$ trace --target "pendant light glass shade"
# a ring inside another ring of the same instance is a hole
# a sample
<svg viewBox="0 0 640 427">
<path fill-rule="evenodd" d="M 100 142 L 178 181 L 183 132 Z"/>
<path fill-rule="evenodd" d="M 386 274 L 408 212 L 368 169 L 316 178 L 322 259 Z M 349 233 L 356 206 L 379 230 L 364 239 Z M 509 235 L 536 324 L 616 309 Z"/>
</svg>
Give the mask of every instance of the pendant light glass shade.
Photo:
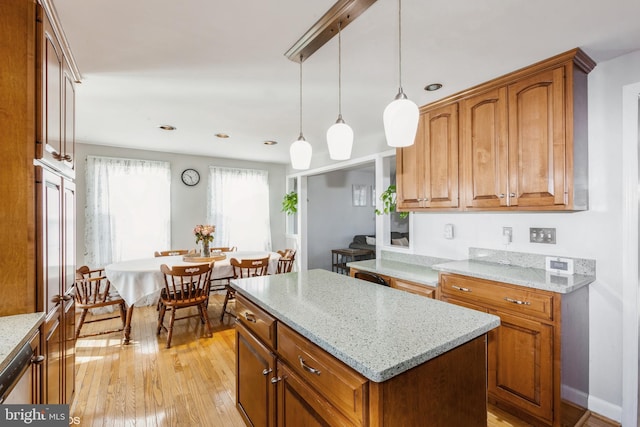
<svg viewBox="0 0 640 427">
<path fill-rule="evenodd" d="M 350 126 L 345 123 L 341 114 L 341 21 L 338 26 L 339 62 L 338 60 L 339 70 L 339 88 L 338 107 L 339 111 L 337 121 L 327 131 L 326 135 L 330 159 L 334 160 L 346 160 L 350 158 L 353 144 L 354 133 Z"/>
<path fill-rule="evenodd" d="M 414 142 L 417 130 L 419 118 L 419 111 L 417 106 L 414 102 L 409 100 L 403 91 L 401 82 L 402 72 L 402 50 L 401 41 L 402 37 L 401 24 L 401 0 L 398 0 L 398 10 L 399 32 L 398 42 L 399 46 L 399 90 L 394 100 L 385 109 L 383 115 L 383 120 L 387 144 L 392 147 L 404 147 L 412 145 Z"/>
<path fill-rule="evenodd" d="M 298 170 L 304 170 L 309 169 L 312 156 L 312 147 L 310 143 L 305 140 L 302 130 L 302 66 L 303 58 L 301 54 L 300 61 L 300 134 L 297 140 L 292 143 L 290 147 L 290 157 L 292 168 Z"/>
<path fill-rule="evenodd" d="M 312 148 L 310 144 L 304 138 L 301 133 L 299 138 L 291 144 L 290 149 L 290 156 L 292 168 L 298 170 L 304 170 L 309 169 L 311 161 L 312 153 Z"/>
</svg>

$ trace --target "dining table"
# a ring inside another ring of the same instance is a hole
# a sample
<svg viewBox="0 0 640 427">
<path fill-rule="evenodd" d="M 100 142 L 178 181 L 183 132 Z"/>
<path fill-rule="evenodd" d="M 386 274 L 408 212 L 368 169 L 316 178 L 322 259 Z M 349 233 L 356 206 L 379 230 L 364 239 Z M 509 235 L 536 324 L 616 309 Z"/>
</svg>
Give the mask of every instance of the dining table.
<svg viewBox="0 0 640 427">
<path fill-rule="evenodd" d="M 161 265 L 165 263 L 168 267 L 200 264 L 212 262 L 182 255 L 175 255 L 122 261 L 110 264 L 105 266 L 105 274 L 111 285 L 125 301 L 127 309 L 123 334 L 124 344 L 130 343 L 131 323 L 134 306 L 151 305 L 156 304 L 161 291 L 165 287 L 164 276 L 160 269 Z M 233 252 L 223 252 L 224 259 L 215 259 L 211 276 L 211 280 L 219 280 L 233 277 L 233 268 L 230 263 L 231 257 L 239 260 L 263 258 L 269 255 L 268 274 L 275 274 L 280 256 L 277 252 L 261 251 L 235 251 Z"/>
</svg>

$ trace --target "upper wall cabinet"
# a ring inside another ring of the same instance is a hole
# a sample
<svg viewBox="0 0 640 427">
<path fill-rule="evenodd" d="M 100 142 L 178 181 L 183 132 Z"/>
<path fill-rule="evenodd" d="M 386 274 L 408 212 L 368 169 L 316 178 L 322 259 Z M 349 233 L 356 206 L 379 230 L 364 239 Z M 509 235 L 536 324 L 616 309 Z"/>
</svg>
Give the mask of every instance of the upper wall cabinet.
<svg viewBox="0 0 640 427">
<path fill-rule="evenodd" d="M 427 185 L 451 182 L 453 146 L 459 147 L 460 180 L 458 189 L 448 191 L 451 197 L 461 194 L 460 210 L 501 210 L 574 211 L 588 209 L 587 102 L 587 75 L 596 64 L 579 49 L 570 51 L 459 93 L 422 108 L 423 113 L 459 108 L 459 140 L 452 141 L 453 132 L 419 132 L 413 152 L 400 162 L 400 153 L 408 148 L 398 149 L 398 174 L 403 176 L 408 171 L 403 182 L 407 197 L 424 198 L 429 189 L 418 190 Z M 432 160 L 426 165 L 420 151 L 420 139 L 427 141 L 431 151 L 426 157 Z M 398 193 L 399 207 L 406 210 L 418 210 L 426 205 L 400 204 L 402 194 Z M 432 176 L 428 181 L 420 175 Z M 449 207 L 459 206 L 452 202 Z"/>
<path fill-rule="evenodd" d="M 422 109 L 415 142 L 412 146 L 397 149 L 397 168 L 396 172 L 397 190 L 397 206 L 399 210 L 417 210 L 439 208 L 454 208 L 458 206 L 458 103 L 454 103 L 431 109 Z"/>
</svg>

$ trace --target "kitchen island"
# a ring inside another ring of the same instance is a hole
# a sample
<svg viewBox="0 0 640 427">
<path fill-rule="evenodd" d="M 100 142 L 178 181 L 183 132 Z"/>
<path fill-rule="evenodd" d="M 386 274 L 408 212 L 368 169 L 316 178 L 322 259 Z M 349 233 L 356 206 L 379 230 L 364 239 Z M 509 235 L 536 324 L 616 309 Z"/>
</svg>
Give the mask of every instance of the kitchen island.
<svg viewBox="0 0 640 427">
<path fill-rule="evenodd" d="M 245 418 L 255 425 L 298 425 L 319 419 L 330 425 L 403 426 L 486 426 L 486 333 L 500 325 L 498 317 L 429 299 L 322 270 L 311 270 L 302 272 L 235 280 L 230 284 L 238 292 L 237 311 L 239 322 L 237 328 L 237 406 Z"/>
</svg>

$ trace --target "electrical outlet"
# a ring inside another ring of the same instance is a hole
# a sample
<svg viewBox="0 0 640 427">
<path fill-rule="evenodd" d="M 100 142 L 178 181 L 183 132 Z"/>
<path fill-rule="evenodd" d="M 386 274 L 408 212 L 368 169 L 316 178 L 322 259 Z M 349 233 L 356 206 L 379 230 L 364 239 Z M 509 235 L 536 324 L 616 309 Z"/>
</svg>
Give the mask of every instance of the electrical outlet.
<svg viewBox="0 0 640 427">
<path fill-rule="evenodd" d="M 447 239 L 453 239 L 454 237 L 454 228 L 453 224 L 445 224 L 444 231 L 444 237 Z"/>
<path fill-rule="evenodd" d="M 556 244 L 556 228 L 530 228 L 530 242 L 536 243 Z"/>
<path fill-rule="evenodd" d="M 503 227 L 502 232 L 502 238 L 503 244 L 507 245 L 511 243 L 512 241 L 513 234 L 512 227 Z"/>
</svg>

